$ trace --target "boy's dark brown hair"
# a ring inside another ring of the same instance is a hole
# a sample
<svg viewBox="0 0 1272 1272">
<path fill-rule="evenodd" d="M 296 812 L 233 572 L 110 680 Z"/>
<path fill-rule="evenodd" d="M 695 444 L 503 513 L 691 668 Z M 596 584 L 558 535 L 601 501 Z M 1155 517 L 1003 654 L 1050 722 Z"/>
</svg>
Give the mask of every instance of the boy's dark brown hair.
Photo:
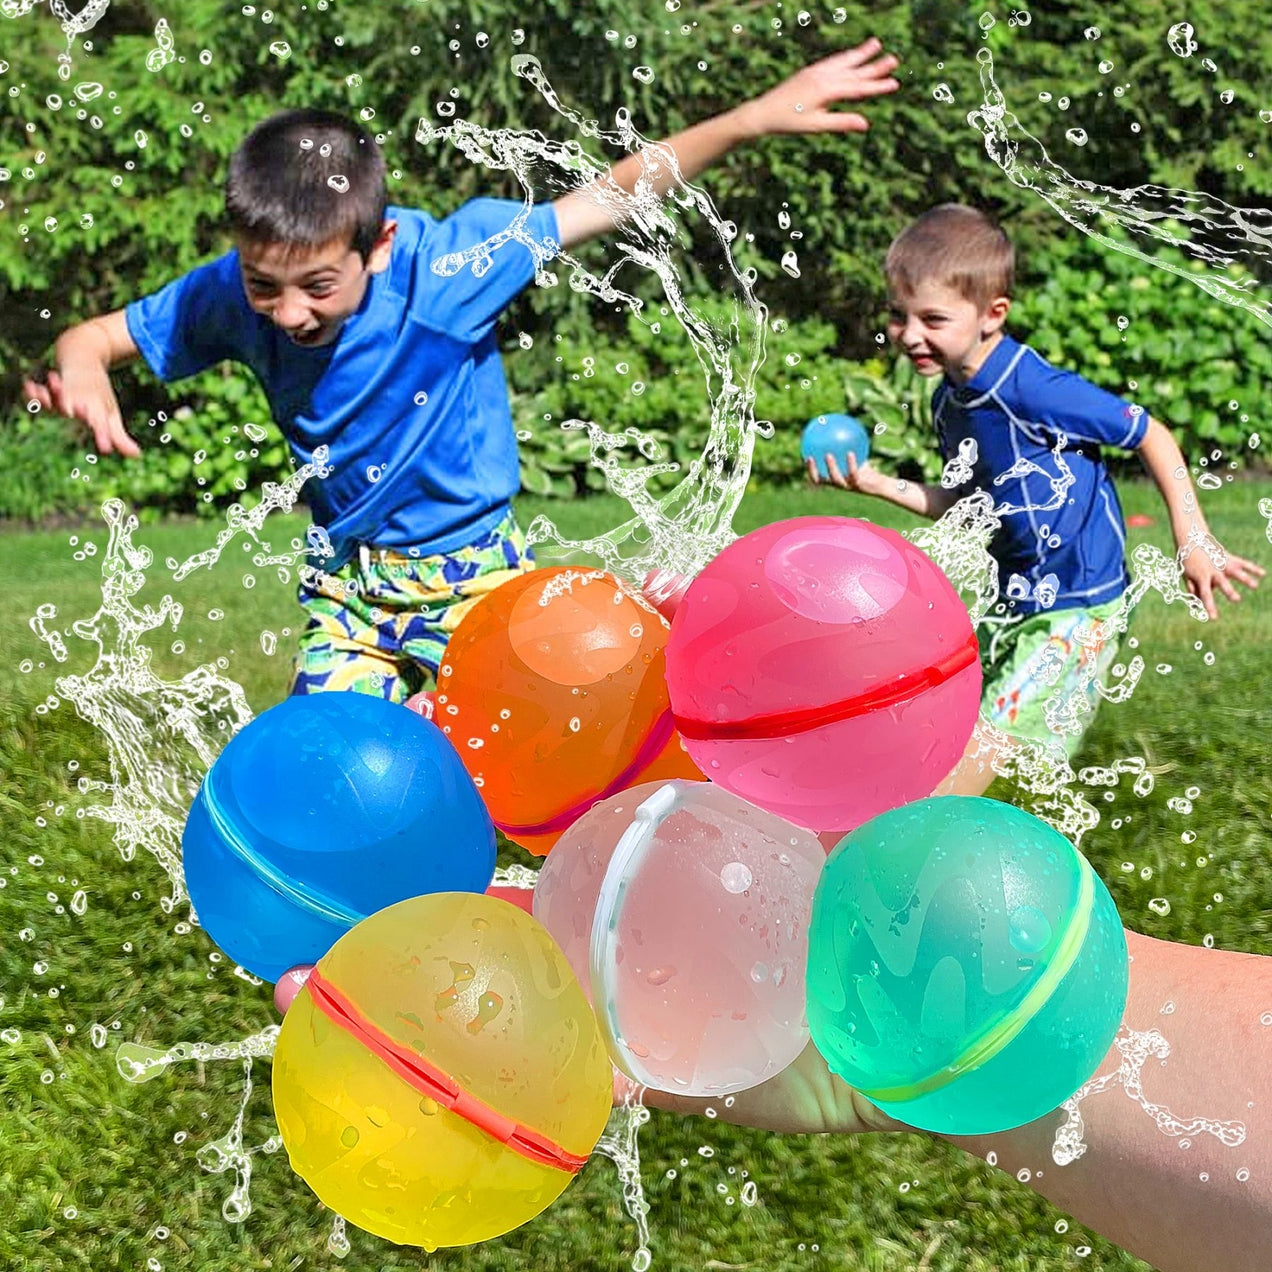
<svg viewBox="0 0 1272 1272">
<path fill-rule="evenodd" d="M 282 111 L 253 128 L 231 156 L 225 190 L 227 216 L 233 235 L 260 244 L 278 243 L 313 249 L 343 238 L 365 263 L 381 231 L 387 199 L 384 161 L 377 143 L 361 128 L 339 113 L 313 109 Z"/>
<path fill-rule="evenodd" d="M 895 295 L 911 295 L 922 283 L 933 282 L 953 290 L 982 309 L 996 296 L 1011 296 L 1014 280 L 1014 248 L 1005 234 L 984 212 L 960 204 L 944 204 L 931 209 L 915 220 L 892 242 L 884 266 L 889 289 Z"/>
</svg>

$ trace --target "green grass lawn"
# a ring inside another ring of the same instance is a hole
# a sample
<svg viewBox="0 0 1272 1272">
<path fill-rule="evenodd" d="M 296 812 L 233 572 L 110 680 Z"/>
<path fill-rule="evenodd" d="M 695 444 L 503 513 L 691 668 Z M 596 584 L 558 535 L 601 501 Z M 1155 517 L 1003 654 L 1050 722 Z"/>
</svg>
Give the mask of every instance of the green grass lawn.
<svg viewBox="0 0 1272 1272">
<path fill-rule="evenodd" d="M 100 605 L 104 529 L 0 536 L 10 627 L 0 679 L 0 810 L 0 998 L 0 1266 L 27 1269 L 190 1269 L 201 1272 L 340 1267 L 362 1272 L 421 1269 L 626 1268 L 636 1239 L 610 1162 L 596 1158 L 545 1216 L 498 1242 L 434 1255 L 394 1247 L 350 1229 L 351 1251 L 342 1261 L 325 1249 L 331 1221 L 278 1153 L 253 1155 L 252 1215 L 237 1225 L 220 1217 L 234 1180 L 201 1170 L 195 1154 L 231 1131 L 244 1086 L 239 1061 L 180 1063 L 141 1087 L 124 1083 L 113 1065 L 117 1043 L 233 1042 L 276 1021 L 268 990 L 235 978 L 202 932 L 178 932 L 182 915 L 161 909 L 168 882 L 148 853 L 123 862 L 103 821 L 75 814 L 104 796 L 77 790 L 78 779 L 109 780 L 103 741 L 67 704 L 50 704 L 55 675 L 88 670 L 95 649 L 70 628 Z M 657 1113 L 640 1135 L 655 1268 L 1037 1270 L 1144 1266 L 1076 1226 L 994 1169 L 919 1136 L 785 1139 Z M 1143 755 L 1157 778 L 1151 794 L 1089 789 L 1103 820 L 1082 845 L 1108 884 L 1128 926 L 1159 937 L 1272 954 L 1272 866 L 1267 842 L 1272 783 L 1265 757 L 1272 718 L 1267 687 L 1272 595 L 1225 607 L 1219 624 L 1201 624 L 1150 595 L 1131 627 L 1149 669 L 1129 703 L 1103 708 L 1077 766 Z M 136 535 L 155 555 L 141 603 L 171 593 L 185 610 L 178 632 L 162 627 L 148 637 L 157 674 L 172 679 L 219 657 L 258 713 L 284 694 L 296 610 L 291 587 L 233 543 L 220 564 L 174 585 L 161 563 L 208 548 L 216 529 L 195 523 L 146 527 Z M 1235 482 L 1204 499 L 1214 532 L 1232 550 L 1272 563 L 1257 504 L 1272 484 Z M 744 501 L 737 529 L 804 513 L 833 511 L 906 525 L 886 504 L 828 492 L 758 491 Z M 595 533 L 620 519 L 616 501 L 598 499 L 547 508 L 569 534 Z M 250 1147 L 272 1136 L 267 1062 L 257 1062 L 241 1140 Z M 1134 483 L 1123 488 L 1126 511 L 1159 515 L 1157 524 L 1130 537 L 1170 548 L 1155 491 Z M 68 659 L 59 664 L 27 624 L 42 605 L 46 628 L 62 631 Z M 304 530 L 296 518 L 269 526 L 276 546 Z M 758 1204 L 742 1204 L 743 1183 L 757 1184 Z M 115 1024 L 98 1048 L 91 1026 Z M 1149 907 L 1156 897 L 1170 901 L 1168 914 Z M 542 506 L 525 500 L 523 521 Z"/>
</svg>

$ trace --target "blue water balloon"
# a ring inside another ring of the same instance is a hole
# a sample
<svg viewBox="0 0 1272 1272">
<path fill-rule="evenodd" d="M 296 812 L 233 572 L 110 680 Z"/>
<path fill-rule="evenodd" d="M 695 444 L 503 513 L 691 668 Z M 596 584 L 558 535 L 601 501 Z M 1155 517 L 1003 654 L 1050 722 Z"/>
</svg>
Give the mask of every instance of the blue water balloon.
<svg viewBox="0 0 1272 1272">
<path fill-rule="evenodd" d="M 918 1128 L 948 1134 L 984 1134 L 1023 1125 L 1055 1109 L 1092 1075 L 1111 1045 L 1122 1018 L 1129 975 L 1125 937 L 1114 903 L 1086 859 L 1054 828 L 1014 806 L 982 798 L 933 797 L 884 813 L 844 837 L 828 859 L 815 894 L 809 939 L 808 1016 L 812 1039 L 832 1070 L 890 1115 Z"/>
<path fill-rule="evenodd" d="M 183 863 L 188 890 L 201 924 L 224 953 L 257 976 L 273 982 L 292 965 L 314 962 L 363 917 L 406 898 L 439 891 L 484 891 L 494 874 L 495 831 L 476 788 L 448 739 L 432 723 L 396 704 L 352 691 L 293 696 L 261 714 L 230 740 L 207 775 L 190 810 L 183 836 Z"/>
<path fill-rule="evenodd" d="M 852 452 L 859 466 L 868 461 L 870 450 L 869 435 L 865 427 L 854 417 L 840 412 L 815 416 L 804 428 L 801 441 L 801 454 L 804 461 L 814 459 L 819 477 L 827 481 L 830 476 L 825 457 L 828 453 L 833 455 L 841 474 L 848 475 L 847 453 Z"/>
</svg>

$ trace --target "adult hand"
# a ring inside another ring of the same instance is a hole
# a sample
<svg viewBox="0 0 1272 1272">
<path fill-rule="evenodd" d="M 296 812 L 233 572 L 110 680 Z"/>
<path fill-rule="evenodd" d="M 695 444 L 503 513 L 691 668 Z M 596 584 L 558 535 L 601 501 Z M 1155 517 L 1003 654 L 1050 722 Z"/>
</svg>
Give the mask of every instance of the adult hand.
<svg viewBox="0 0 1272 1272">
<path fill-rule="evenodd" d="M 642 1099 L 645 1106 L 690 1114 L 703 1114 L 710 1107 L 720 1120 L 754 1128 L 793 1133 L 855 1133 L 911 1129 L 882 1112 L 831 1071 L 811 1041 L 787 1068 L 762 1084 L 727 1097 L 688 1097 L 644 1088 Z M 615 1084 L 616 1103 L 628 1090 L 618 1078 Z"/>
</svg>

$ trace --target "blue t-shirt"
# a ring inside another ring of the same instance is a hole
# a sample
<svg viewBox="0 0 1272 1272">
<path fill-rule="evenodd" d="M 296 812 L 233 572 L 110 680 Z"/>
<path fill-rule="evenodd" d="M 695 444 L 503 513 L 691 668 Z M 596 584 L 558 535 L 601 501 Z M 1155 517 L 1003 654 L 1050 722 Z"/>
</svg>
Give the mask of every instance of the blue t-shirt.
<svg viewBox="0 0 1272 1272">
<path fill-rule="evenodd" d="M 231 251 L 126 308 L 127 328 L 151 369 L 165 381 L 183 378 L 229 358 L 253 369 L 299 464 L 311 463 L 317 447 L 328 446 L 329 476 L 308 481 L 305 491 L 316 524 L 325 528 L 335 551 L 329 570 L 349 559 L 359 543 L 426 554 L 451 551 L 476 539 L 504 516 L 519 485 L 519 464 L 507 389 L 493 329 L 497 316 L 534 277 L 534 259 L 528 247 L 510 238 L 481 261 L 446 278 L 432 271 L 432 261 L 506 233 L 525 205 L 508 200 L 476 199 L 441 221 L 419 211 L 390 206 L 385 215 L 398 223 L 387 270 L 370 276 L 362 305 L 345 322 L 332 345 L 314 348 L 298 347 L 266 317 L 251 310 L 244 292 L 237 251 Z M 534 206 L 525 218 L 524 231 L 548 248 L 558 235 L 554 211 L 548 203 Z"/>
<path fill-rule="evenodd" d="M 999 566 L 999 591 L 1012 613 L 1025 614 L 1047 609 L 1094 606 L 1115 599 L 1129 586 L 1122 512 L 1115 488 L 1100 455 L 1101 444 L 1136 450 L 1144 440 L 1149 418 L 1143 409 L 1089 383 L 1078 374 L 1053 367 L 1033 350 L 1004 335 L 966 386 L 943 380 L 933 398 L 933 410 L 941 453 L 947 463 L 960 455 L 960 444 L 970 439 L 974 452 L 963 487 L 990 492 L 1002 525 L 989 546 Z"/>
</svg>

